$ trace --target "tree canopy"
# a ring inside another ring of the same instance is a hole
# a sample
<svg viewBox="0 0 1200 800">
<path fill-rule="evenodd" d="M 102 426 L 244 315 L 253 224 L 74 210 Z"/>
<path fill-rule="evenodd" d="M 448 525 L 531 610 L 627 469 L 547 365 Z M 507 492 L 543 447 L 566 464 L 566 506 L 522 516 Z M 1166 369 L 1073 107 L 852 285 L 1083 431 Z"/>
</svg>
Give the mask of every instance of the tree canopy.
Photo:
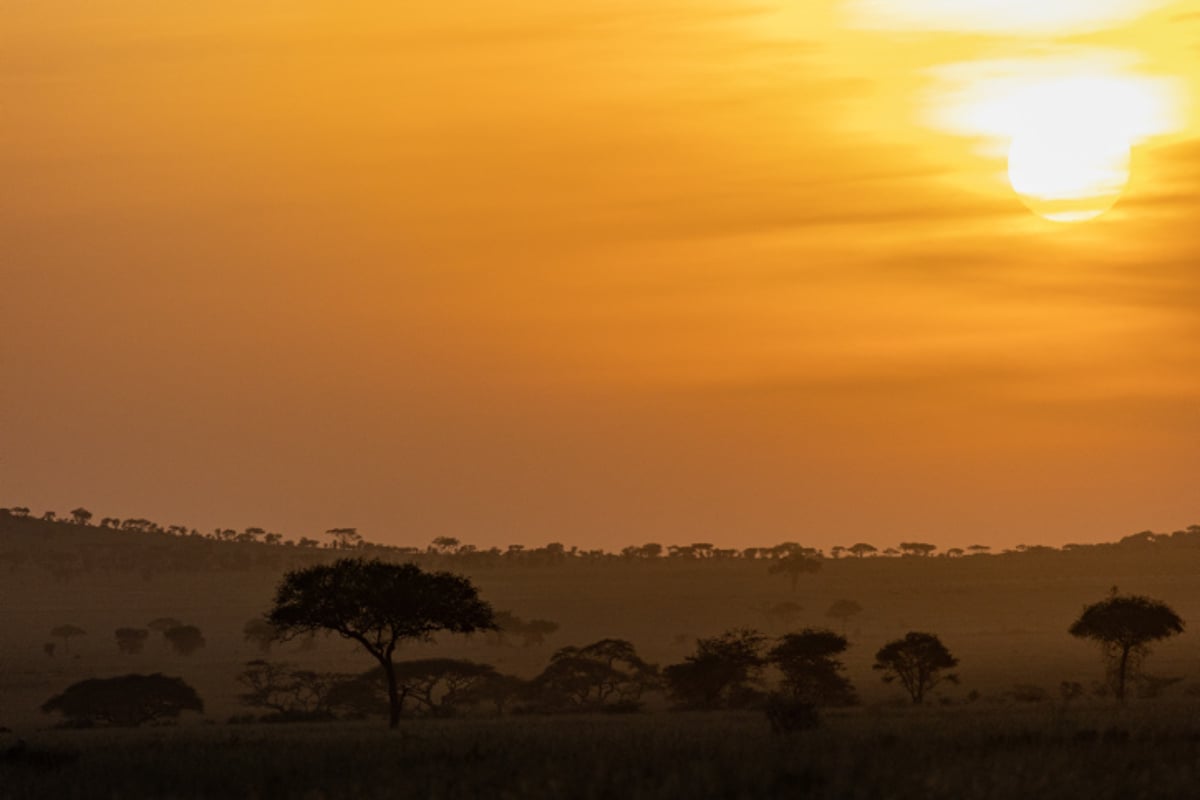
<svg viewBox="0 0 1200 800">
<path fill-rule="evenodd" d="M 697 651 L 683 662 L 666 667 L 663 672 L 670 694 L 682 706 L 694 708 L 745 707 L 760 698 L 763 693 L 755 688 L 767 661 L 763 654 L 768 638 L 761 633 L 751 629 L 735 629 L 716 637 L 697 640 Z"/>
<path fill-rule="evenodd" d="M 156 673 L 151 675 L 132 674 L 106 679 L 89 679 L 73 684 L 62 693 L 47 700 L 41 708 L 44 713 L 60 713 L 73 723 L 79 725 L 102 724 L 117 726 L 133 726 L 162 719 L 178 717 L 182 711 L 203 712 L 203 703 L 193 688 L 177 677 L 171 677 Z"/>
<path fill-rule="evenodd" d="M 1129 679 L 1139 673 L 1141 662 L 1149 652 L 1148 644 L 1182 633 L 1184 629 L 1184 621 L 1170 607 L 1161 602 L 1140 595 L 1120 595 L 1115 587 L 1109 597 L 1102 601 L 1086 606 L 1080 616 L 1068 630 L 1072 636 L 1095 641 L 1101 644 L 1108 668 L 1111 687 L 1119 701 L 1124 701 Z"/>
<path fill-rule="evenodd" d="M 842 636 L 826 629 L 806 629 L 800 632 L 788 634 L 780 638 L 768 654 L 768 660 L 776 665 L 783 674 L 783 689 L 794 699 L 815 705 L 842 706 L 854 704 L 857 700 L 853 687 L 843 673 L 844 667 L 839 657 L 847 648 L 847 640 Z"/>
<path fill-rule="evenodd" d="M 958 676 L 944 671 L 956 667 L 958 662 L 936 635 L 922 632 L 909 632 L 904 638 L 892 641 L 878 651 L 873 669 L 884 671 L 883 682 L 899 680 L 915 704 L 922 703 L 928 692 L 943 682 L 958 683 Z"/>
</svg>

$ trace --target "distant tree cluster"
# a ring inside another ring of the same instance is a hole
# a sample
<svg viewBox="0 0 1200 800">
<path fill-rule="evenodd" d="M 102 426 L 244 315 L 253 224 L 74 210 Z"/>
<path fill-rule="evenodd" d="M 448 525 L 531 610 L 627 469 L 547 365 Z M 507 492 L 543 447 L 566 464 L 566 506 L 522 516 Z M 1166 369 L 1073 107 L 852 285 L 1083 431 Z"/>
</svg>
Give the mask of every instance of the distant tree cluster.
<svg viewBox="0 0 1200 800">
<path fill-rule="evenodd" d="M 840 657 L 848 645 L 845 638 L 831 631 L 811 628 L 772 639 L 753 629 L 735 629 L 718 636 L 696 640 L 696 651 L 680 663 L 665 667 L 663 673 L 668 694 L 679 707 L 694 709 L 717 709 L 761 707 L 772 693 L 764 678 L 766 669 L 773 668 L 781 676 L 773 693 L 816 707 L 853 705 L 858 699 L 846 676 Z"/>
<path fill-rule="evenodd" d="M 79 506 L 64 516 L 50 510 L 37 517 L 27 506 L 0 508 L 0 530 L 47 531 L 46 525 L 170 537 L 188 545 L 187 551 L 147 546 L 130 559 L 129 548 L 89 548 L 87 552 L 67 552 L 51 546 L 27 551 L 0 551 L 0 564 L 13 569 L 35 565 L 63 583 L 92 570 L 138 571 L 146 581 L 163 572 L 265 568 L 298 568 L 349 550 L 366 557 L 409 561 L 428 568 L 452 566 L 463 570 L 512 566 L 535 568 L 572 564 L 730 563 L 752 561 L 768 562 L 769 573 L 783 577 L 795 592 L 804 576 L 818 572 L 823 562 L 844 559 L 848 561 L 877 558 L 954 559 L 973 557 L 1050 557 L 1086 551 L 1139 551 L 1175 548 L 1200 549 L 1200 524 L 1167 534 L 1142 531 L 1114 543 L 1090 545 L 1069 544 L 1059 548 L 1019 545 L 994 555 L 989 546 L 979 544 L 941 549 L 933 543 L 906 540 L 895 547 L 879 547 L 866 541 L 834 546 L 827 552 L 792 541 L 764 547 L 721 548 L 705 541 L 673 546 L 653 542 L 625 547 L 615 552 L 597 548 L 585 549 L 556 542 L 532 548 L 518 544 L 483 549 L 449 536 L 436 537 L 426 546 L 387 546 L 369 542 L 356 527 L 336 527 L 324 531 L 325 542 L 307 536 L 291 539 L 261 527 L 216 528 L 206 534 L 182 524 L 165 525 L 143 518 L 96 517 L 89 509 Z"/>
<path fill-rule="evenodd" d="M 538 619 L 525 620 L 507 611 L 496 612 L 494 617 L 495 629 L 493 633 L 494 641 L 498 644 L 508 644 L 511 636 L 519 638 L 523 647 L 533 647 L 542 645 L 547 637 L 559 631 L 559 624 L 550 620 Z"/>
<path fill-rule="evenodd" d="M 546 620 L 525 621 L 510 612 L 495 613 L 467 577 L 357 556 L 286 573 L 267 614 L 244 624 L 243 637 L 267 655 L 274 643 L 329 632 L 357 643 L 377 662 L 373 668 L 358 674 L 323 672 L 262 658 L 249 661 L 237 679 L 242 686 L 241 702 L 269 721 L 323 720 L 338 717 L 385 716 L 393 727 L 403 717 L 446 717 L 481 708 L 496 713 L 630 712 L 640 709 L 647 694 L 660 692 L 682 710 L 763 709 L 775 731 L 787 732 L 817 725 L 820 709 L 855 705 L 859 699 L 841 661 L 850 644 L 844 634 L 813 626 L 773 637 L 751 628 L 740 628 L 695 640 L 694 652 L 662 669 L 644 660 L 630 641 L 614 638 L 555 649 L 542 671 L 529 680 L 502 673 L 490 664 L 454 658 L 395 659 L 398 647 L 442 633 L 515 635 L 532 647 L 559 626 Z M 1068 633 L 1100 644 L 1108 689 L 1122 703 L 1134 681 L 1151 695 L 1176 680 L 1147 677 L 1142 669 L 1152 644 L 1183 633 L 1184 622 L 1167 604 L 1139 595 L 1123 595 L 1115 587 L 1107 598 L 1085 607 Z M 132 674 L 117 678 L 84 680 L 46 701 L 43 711 L 61 714 L 69 725 L 129 726 L 178 717 L 181 712 L 204 710 L 198 695 L 179 678 Z M 913 704 L 924 704 L 941 685 L 958 683 L 958 660 L 935 633 L 911 631 L 877 649 L 873 665 L 885 683 L 899 685 Z M 130 657 L 142 652 L 153 631 L 177 654 L 188 656 L 206 644 L 201 629 L 172 617 L 158 617 L 139 627 L 120 627 L 113 632 L 119 652 Z M 843 624 L 863 611 L 858 602 L 840 598 L 825 613 Z M 86 629 L 65 623 L 50 630 L 67 654 Z M 1049 694 L 1038 686 L 1018 685 L 1006 695 L 1014 702 L 1042 702 Z M 766 609 L 772 617 L 793 622 L 801 607 L 788 601 Z M 1065 704 L 1084 694 L 1082 684 L 1064 681 L 1058 690 Z"/>
</svg>

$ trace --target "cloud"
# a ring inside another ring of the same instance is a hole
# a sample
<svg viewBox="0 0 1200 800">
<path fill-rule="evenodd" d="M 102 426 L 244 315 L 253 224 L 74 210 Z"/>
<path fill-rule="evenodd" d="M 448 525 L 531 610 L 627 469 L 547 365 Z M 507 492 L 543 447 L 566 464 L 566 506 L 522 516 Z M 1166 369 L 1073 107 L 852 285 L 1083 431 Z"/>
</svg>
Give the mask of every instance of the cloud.
<svg viewBox="0 0 1200 800">
<path fill-rule="evenodd" d="M 844 9 L 852 24 L 862 28 L 881 30 L 912 30 L 1025 35 L 1074 34 L 1107 29 L 1127 23 L 1169 4 L 1168 0 L 845 0 Z"/>
</svg>

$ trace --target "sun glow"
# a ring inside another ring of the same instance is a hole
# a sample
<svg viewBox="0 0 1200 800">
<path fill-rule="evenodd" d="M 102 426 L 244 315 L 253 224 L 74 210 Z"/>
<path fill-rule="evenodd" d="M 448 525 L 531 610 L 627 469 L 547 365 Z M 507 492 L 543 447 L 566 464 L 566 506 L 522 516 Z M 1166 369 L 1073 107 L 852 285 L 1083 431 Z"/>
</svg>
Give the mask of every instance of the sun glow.
<svg viewBox="0 0 1200 800">
<path fill-rule="evenodd" d="M 1014 34 L 1070 34 L 1103 29 L 1130 21 L 1167 4 L 1159 0 L 848 0 L 846 7 L 854 24 L 862 28 L 907 30 L 911 29 Z"/>
<path fill-rule="evenodd" d="M 1100 216 L 1115 205 L 1130 178 L 1130 143 L 1121 135 L 1076 128 L 1070 125 L 1023 133 L 1013 140 L 1009 153 L 1008 172 L 1011 185 L 1028 207 L 1043 218 L 1057 222 L 1081 222 Z"/>
<path fill-rule="evenodd" d="M 1177 86 L 1167 78 L 1139 75 L 1119 53 L 1095 53 L 1070 59 L 997 61 L 957 64 L 936 71 L 942 83 L 933 100 L 930 121 L 937 128 L 979 140 L 981 155 L 1008 159 L 1008 182 L 1030 209 L 1044 218 L 1059 222 L 1076 222 L 1093 219 L 1113 207 L 1130 178 L 1131 149 L 1147 140 L 1179 129 L 1182 104 Z"/>
</svg>

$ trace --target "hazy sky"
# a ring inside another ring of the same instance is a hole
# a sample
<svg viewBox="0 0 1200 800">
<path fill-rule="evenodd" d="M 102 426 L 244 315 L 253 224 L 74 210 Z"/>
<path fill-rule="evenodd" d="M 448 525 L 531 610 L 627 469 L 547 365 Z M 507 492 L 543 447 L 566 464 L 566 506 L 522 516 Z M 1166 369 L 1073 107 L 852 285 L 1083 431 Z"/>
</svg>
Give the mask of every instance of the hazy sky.
<svg viewBox="0 0 1200 800">
<path fill-rule="evenodd" d="M 923 539 L 949 545 L 1092 541 L 1200 522 L 1200 123 L 1200 3 L 1018 0 L 480 0 L 418 4 L 363 0 L 205 0 L 0 0 L 0 504 L 140 517 L 202 528 L 258 525 L 296 536 L 352 525 L 374 540 L 410 544 L 449 534 L 480 545 L 558 541 L 587 546 L 704 541 L 743 546 L 797 540 L 818 546 Z M 1133 178 L 1116 208 L 1093 222 L 1063 226 L 1034 216 L 1007 184 L 1005 158 L 1013 135 L 1059 113 L 1078 141 L 1115 132 L 1134 145 Z"/>
</svg>

